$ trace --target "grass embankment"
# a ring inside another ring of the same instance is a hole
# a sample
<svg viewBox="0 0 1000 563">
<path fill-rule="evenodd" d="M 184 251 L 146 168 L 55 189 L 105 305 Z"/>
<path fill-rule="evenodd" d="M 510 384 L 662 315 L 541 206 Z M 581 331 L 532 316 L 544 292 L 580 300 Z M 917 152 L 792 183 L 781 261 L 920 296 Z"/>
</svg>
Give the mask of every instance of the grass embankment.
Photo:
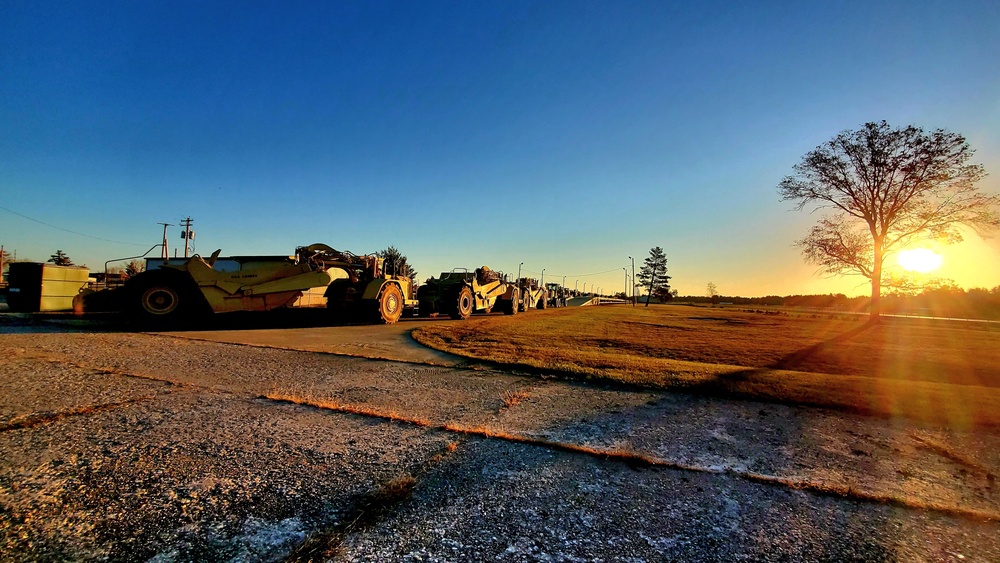
<svg viewBox="0 0 1000 563">
<path fill-rule="evenodd" d="M 462 323 L 448 322 L 415 329 L 413 337 L 427 346 L 461 356 L 588 379 L 662 389 L 681 389 L 695 392 L 821 406 L 887 416 L 898 416 L 956 427 L 1000 424 L 1000 326 L 908 319 L 887 319 L 876 325 L 868 325 L 863 317 L 816 314 L 782 315 L 685 306 L 625 307 L 627 306 L 573 308 L 529 313 L 515 317 L 478 317 Z"/>
</svg>

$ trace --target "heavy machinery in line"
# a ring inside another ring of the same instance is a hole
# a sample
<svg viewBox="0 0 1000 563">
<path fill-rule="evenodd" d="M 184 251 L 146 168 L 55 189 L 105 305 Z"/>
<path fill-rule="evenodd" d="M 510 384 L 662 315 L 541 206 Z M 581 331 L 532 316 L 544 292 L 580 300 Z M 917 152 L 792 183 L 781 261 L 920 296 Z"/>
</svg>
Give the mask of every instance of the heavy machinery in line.
<svg viewBox="0 0 1000 563">
<path fill-rule="evenodd" d="M 548 296 L 548 304 L 552 307 L 566 307 L 570 293 L 568 289 L 557 283 L 547 283 L 546 288 Z"/>
<path fill-rule="evenodd" d="M 531 278 L 520 278 L 517 283 L 521 298 L 520 306 L 519 307 L 521 311 L 528 311 L 532 309 L 545 309 L 548 305 L 547 293 L 544 287 L 540 285 L 537 279 Z"/>
<path fill-rule="evenodd" d="M 397 322 L 407 308 L 412 310 L 416 304 L 410 278 L 385 274 L 382 259 L 374 255 L 357 256 L 349 252 L 337 251 L 324 243 L 297 248 L 294 256 L 237 256 L 220 258 L 218 249 L 207 260 L 197 255 L 184 260 L 148 259 L 148 270 L 133 277 L 112 296 L 99 292 L 78 296 L 82 311 L 98 309 L 125 311 L 133 321 L 146 326 L 170 326 L 204 314 L 243 311 L 265 311 L 292 305 L 306 293 L 322 292 L 329 310 L 340 318 L 350 318 L 390 324 Z"/>
<path fill-rule="evenodd" d="M 450 272 L 444 272 L 437 278 L 429 278 L 417 291 L 418 313 L 420 317 L 428 317 L 434 314 L 447 314 L 455 319 L 466 319 L 475 311 L 489 312 L 498 305 L 506 315 L 517 314 L 520 301 L 520 294 L 516 285 L 508 282 L 506 276 L 501 272 L 492 270 L 485 265 L 471 272 L 464 268 L 455 269 Z"/>
</svg>

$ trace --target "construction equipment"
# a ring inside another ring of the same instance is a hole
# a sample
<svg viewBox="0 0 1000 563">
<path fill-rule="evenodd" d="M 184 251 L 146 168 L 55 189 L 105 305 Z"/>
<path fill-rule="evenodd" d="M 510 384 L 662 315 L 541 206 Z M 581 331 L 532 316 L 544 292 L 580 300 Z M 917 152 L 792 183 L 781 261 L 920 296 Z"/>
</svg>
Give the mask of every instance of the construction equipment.
<svg viewBox="0 0 1000 563">
<path fill-rule="evenodd" d="M 18 312 L 67 311 L 72 310 L 74 297 L 88 284 L 89 271 L 86 267 L 64 266 L 47 263 L 16 262 L 9 265 L 7 302 L 11 311 Z"/>
<path fill-rule="evenodd" d="M 569 290 L 557 283 L 547 283 L 546 288 L 548 296 L 548 304 L 552 307 L 566 307 L 569 297 Z"/>
<path fill-rule="evenodd" d="M 456 319 L 466 319 L 475 311 L 489 312 L 498 304 L 505 314 L 513 315 L 517 313 L 520 294 L 516 286 L 508 282 L 505 275 L 501 272 L 493 271 L 485 265 L 471 272 L 464 268 L 442 273 L 439 278 L 430 278 L 417 292 L 419 317 L 428 317 L 436 313 L 445 313 Z"/>
<path fill-rule="evenodd" d="M 142 325 L 165 326 L 203 314 L 243 311 L 265 311 L 292 305 L 305 293 L 323 292 L 328 308 L 340 316 L 349 315 L 387 324 L 395 323 L 407 307 L 412 309 L 416 303 L 409 278 L 384 275 L 382 259 L 374 255 L 357 256 L 349 252 L 337 251 L 323 243 L 297 248 L 294 256 L 239 256 L 220 258 L 218 250 L 207 260 L 197 255 L 176 263 L 168 259 L 147 259 L 147 270 L 133 277 L 119 291 L 118 298 L 110 300 L 97 294 L 82 297 L 83 310 L 88 310 L 88 302 L 114 302 L 134 320 Z"/>
<path fill-rule="evenodd" d="M 411 316 L 417 304 L 411 279 L 407 276 L 387 274 L 384 268 L 384 260 L 376 255 L 357 256 L 347 252 L 338 252 L 324 245 L 313 245 L 307 248 L 316 252 L 311 260 L 320 264 L 328 271 L 336 269 L 346 273 L 348 277 L 334 279 L 328 286 L 325 292 L 328 309 L 343 317 L 367 319 L 392 325 L 402 316 Z"/>
<path fill-rule="evenodd" d="M 540 309 L 544 309 L 548 307 L 547 293 L 545 289 L 539 285 L 538 280 L 531 278 L 522 278 L 518 280 L 517 285 L 521 296 L 520 307 L 520 311 L 527 311 L 535 308 Z"/>
</svg>

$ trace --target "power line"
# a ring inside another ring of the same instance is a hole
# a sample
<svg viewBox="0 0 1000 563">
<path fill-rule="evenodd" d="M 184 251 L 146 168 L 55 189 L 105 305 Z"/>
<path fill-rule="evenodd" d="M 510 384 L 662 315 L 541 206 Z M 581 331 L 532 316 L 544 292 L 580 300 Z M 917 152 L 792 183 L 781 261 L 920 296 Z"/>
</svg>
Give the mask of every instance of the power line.
<svg viewBox="0 0 1000 563">
<path fill-rule="evenodd" d="M 0 209 L 28 220 L 62 231 L 76 235 L 97 240 L 125 245 L 136 246 L 145 246 L 144 244 L 119 241 L 90 235 L 67 229 L 33 218 L 17 212 L 5 207 L 0 206 Z"/>
<path fill-rule="evenodd" d="M 576 274 L 546 273 L 547 276 L 574 278 L 582 278 L 590 276 L 599 275 L 618 271 L 622 268 L 619 267 L 600 272 L 581 274 Z M 523 269 L 522 272 L 526 273 L 539 274 L 540 276 L 540 272 Z"/>
</svg>

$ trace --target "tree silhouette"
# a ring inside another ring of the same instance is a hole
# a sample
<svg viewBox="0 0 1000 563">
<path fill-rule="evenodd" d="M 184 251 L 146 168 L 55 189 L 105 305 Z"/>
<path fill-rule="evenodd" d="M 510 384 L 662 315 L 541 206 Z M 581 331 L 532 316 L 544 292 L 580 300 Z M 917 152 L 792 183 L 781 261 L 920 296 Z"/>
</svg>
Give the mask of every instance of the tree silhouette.
<svg viewBox="0 0 1000 563">
<path fill-rule="evenodd" d="M 708 296 L 713 304 L 719 302 L 719 293 L 717 287 L 715 283 L 711 281 L 707 283 L 706 290 Z"/>
<path fill-rule="evenodd" d="M 655 297 L 661 301 L 667 301 L 672 297 L 670 291 L 669 282 L 670 276 L 666 275 L 667 269 L 667 259 L 662 248 L 658 246 L 650 249 L 650 256 L 645 259 L 638 276 L 640 284 L 647 288 L 648 294 L 646 302 L 647 308 L 651 297 Z"/>
<path fill-rule="evenodd" d="M 139 260 L 131 260 L 124 268 L 124 273 L 127 278 L 133 277 L 146 270 L 144 261 Z"/>
<path fill-rule="evenodd" d="M 981 234 L 1000 226 L 1000 217 L 997 213 L 1000 197 L 981 193 L 974 184 L 986 175 L 983 165 L 967 163 L 974 153 L 962 136 L 939 129 L 929 133 L 913 126 L 893 129 L 885 121 L 866 123 L 860 130 L 843 132 L 804 156 L 791 175 L 781 181 L 777 189 L 783 201 L 797 201 L 799 210 L 808 207 L 833 209 L 833 215 L 822 217 L 805 238 L 797 242 L 808 261 L 835 275 L 859 274 L 871 280 L 870 321 L 879 319 L 884 260 L 888 254 L 920 241 L 934 239 L 945 244 L 962 241 L 960 226 L 969 226 Z"/>
<path fill-rule="evenodd" d="M 416 279 L 417 272 L 408 262 L 406 256 L 393 246 L 389 247 L 375 254 L 384 259 L 384 269 L 387 274 L 392 275 L 406 276 L 412 280 Z"/>
<path fill-rule="evenodd" d="M 47 262 L 52 263 L 59 266 L 70 266 L 74 265 L 73 260 L 61 250 L 57 250 L 55 254 L 51 255 Z"/>
</svg>

